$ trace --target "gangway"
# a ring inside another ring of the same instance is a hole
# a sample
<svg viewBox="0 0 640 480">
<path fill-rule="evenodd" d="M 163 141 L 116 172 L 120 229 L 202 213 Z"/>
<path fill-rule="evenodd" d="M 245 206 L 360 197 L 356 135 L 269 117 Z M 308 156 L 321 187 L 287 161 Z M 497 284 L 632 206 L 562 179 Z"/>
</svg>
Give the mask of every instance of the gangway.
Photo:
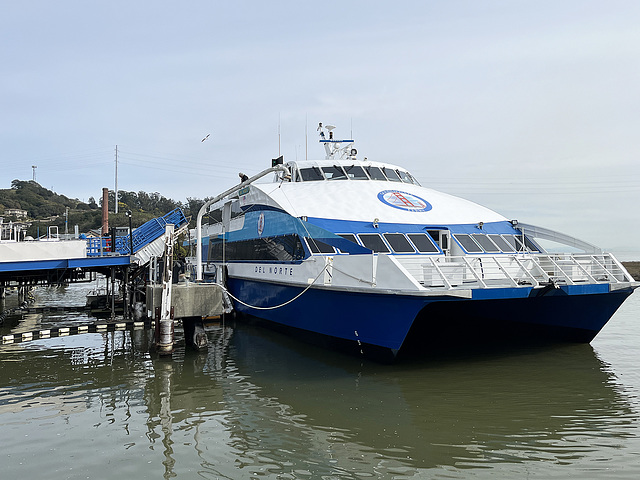
<svg viewBox="0 0 640 480">
<path fill-rule="evenodd" d="M 154 218 L 137 228 L 129 235 L 116 237 L 114 253 L 107 243 L 111 241 L 109 237 L 88 239 L 87 248 L 87 257 L 102 256 L 115 253 L 121 255 L 130 255 L 132 263 L 143 265 L 147 264 L 152 257 L 162 256 L 164 248 L 165 225 L 174 224 L 174 235 L 179 235 L 188 227 L 188 221 L 181 209 L 177 208 L 161 217 Z"/>
<path fill-rule="evenodd" d="M 130 239 L 129 235 L 115 238 L 115 251 L 111 251 L 110 237 L 68 240 L 50 237 L 45 240 L 25 241 L 0 241 L 0 286 L 7 286 L 13 283 L 30 284 L 44 283 L 51 284 L 64 283 L 70 281 L 83 281 L 85 272 L 101 272 L 105 269 L 130 267 L 133 263 L 142 266 L 149 262 L 151 256 L 161 256 L 163 249 L 166 224 L 173 224 L 176 232 L 184 231 L 187 227 L 188 221 L 181 209 L 176 209 L 161 217 L 150 220 L 135 230 Z M 133 245 L 133 255 L 131 255 L 131 245 Z"/>
</svg>

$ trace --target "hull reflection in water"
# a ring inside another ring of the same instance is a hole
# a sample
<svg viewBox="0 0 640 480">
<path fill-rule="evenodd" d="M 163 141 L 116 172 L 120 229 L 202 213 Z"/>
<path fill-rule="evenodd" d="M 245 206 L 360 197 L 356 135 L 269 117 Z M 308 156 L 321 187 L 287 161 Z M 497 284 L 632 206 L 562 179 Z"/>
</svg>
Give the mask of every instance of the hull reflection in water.
<svg viewBox="0 0 640 480">
<path fill-rule="evenodd" d="M 515 464 L 538 460 L 579 464 L 586 460 L 608 459 L 637 428 L 634 412 L 624 395 L 615 388 L 613 379 L 589 345 L 537 348 L 511 355 L 458 356 L 435 363 L 430 359 L 421 364 L 411 363 L 390 366 L 362 363 L 348 357 L 329 355 L 323 350 L 301 346 L 285 337 L 239 324 L 233 338 L 232 356 L 237 358 L 239 372 L 252 379 L 264 397 L 278 399 L 303 418 L 318 439 L 320 431 L 331 454 L 348 462 L 354 459 L 354 453 L 373 469 L 393 465 L 403 469 L 438 469 L 444 466 L 468 468 Z"/>
<path fill-rule="evenodd" d="M 526 472 L 550 477 L 559 466 L 577 477 L 586 472 L 608 472 L 617 463 L 632 479 L 640 470 L 622 459 L 637 449 L 638 426 L 632 399 L 616 385 L 616 379 L 588 345 L 533 349 L 515 354 L 485 355 L 381 365 L 307 346 L 273 332 L 242 324 L 209 329 L 210 350 L 204 354 L 189 354 L 179 347 L 172 359 L 159 359 L 149 352 L 150 332 L 123 332 L 56 339 L 3 347 L 0 359 L 0 427 L 4 433 L 0 446 L 4 454 L 3 476 L 37 478 L 45 468 L 49 478 L 92 478 L 106 473 L 100 465 L 108 465 L 107 478 L 260 478 L 395 478 L 443 476 L 458 478 L 480 475 L 489 467 L 492 477 L 512 478 Z"/>
</svg>

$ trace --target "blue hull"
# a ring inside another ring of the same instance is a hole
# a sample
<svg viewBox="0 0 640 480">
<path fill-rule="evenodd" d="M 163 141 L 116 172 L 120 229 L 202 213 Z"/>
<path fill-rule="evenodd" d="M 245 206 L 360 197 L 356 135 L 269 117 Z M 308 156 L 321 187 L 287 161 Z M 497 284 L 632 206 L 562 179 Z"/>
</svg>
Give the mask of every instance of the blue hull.
<svg viewBox="0 0 640 480">
<path fill-rule="evenodd" d="M 603 291 L 602 286 L 594 286 L 594 290 L 566 287 L 544 291 L 527 289 L 496 289 L 495 294 L 501 291 L 502 297 L 466 299 L 451 297 L 422 297 L 418 296 L 351 292 L 312 288 L 290 304 L 273 310 L 262 310 L 248 307 L 236 302 L 236 311 L 285 327 L 335 340 L 337 344 L 350 344 L 356 351 L 386 351 L 395 357 L 399 350 L 434 348 L 447 344 L 474 344 L 488 340 L 495 341 L 526 340 L 590 342 L 632 292 L 632 288 L 609 292 Z M 302 288 L 272 283 L 228 278 L 227 283 L 230 292 L 239 299 L 252 305 L 266 307 L 282 304 L 300 293 Z"/>
</svg>

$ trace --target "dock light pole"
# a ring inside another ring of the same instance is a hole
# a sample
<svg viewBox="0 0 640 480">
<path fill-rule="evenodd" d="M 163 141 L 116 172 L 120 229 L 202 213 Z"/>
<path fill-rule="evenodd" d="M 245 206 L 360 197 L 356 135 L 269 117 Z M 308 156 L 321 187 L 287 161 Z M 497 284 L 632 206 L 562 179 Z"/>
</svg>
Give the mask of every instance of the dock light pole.
<svg viewBox="0 0 640 480">
<path fill-rule="evenodd" d="M 260 178 L 273 172 L 282 172 L 286 175 L 290 175 L 288 168 L 281 164 L 280 164 L 265 170 L 243 181 L 239 184 L 227 190 L 221 194 L 205 203 L 199 211 L 197 216 L 196 233 L 196 281 L 203 281 L 202 251 L 202 218 L 211 205 L 219 201 L 225 197 L 239 190 Z"/>
</svg>

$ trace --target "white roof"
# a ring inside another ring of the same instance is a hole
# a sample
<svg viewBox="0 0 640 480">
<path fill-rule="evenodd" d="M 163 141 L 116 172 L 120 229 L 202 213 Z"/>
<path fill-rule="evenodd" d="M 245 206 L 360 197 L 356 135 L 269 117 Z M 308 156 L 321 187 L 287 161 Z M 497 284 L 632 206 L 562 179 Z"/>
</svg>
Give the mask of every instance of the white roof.
<svg viewBox="0 0 640 480">
<path fill-rule="evenodd" d="M 332 181 L 290 182 L 264 184 L 253 184 L 251 192 L 240 200 L 245 204 L 262 203 L 278 207 L 297 217 L 303 216 L 354 221 L 372 221 L 377 218 L 379 222 L 434 225 L 465 224 L 502 221 L 507 219 L 494 211 L 464 199 L 416 185 L 396 182 L 364 180 L 336 180 Z"/>
</svg>

